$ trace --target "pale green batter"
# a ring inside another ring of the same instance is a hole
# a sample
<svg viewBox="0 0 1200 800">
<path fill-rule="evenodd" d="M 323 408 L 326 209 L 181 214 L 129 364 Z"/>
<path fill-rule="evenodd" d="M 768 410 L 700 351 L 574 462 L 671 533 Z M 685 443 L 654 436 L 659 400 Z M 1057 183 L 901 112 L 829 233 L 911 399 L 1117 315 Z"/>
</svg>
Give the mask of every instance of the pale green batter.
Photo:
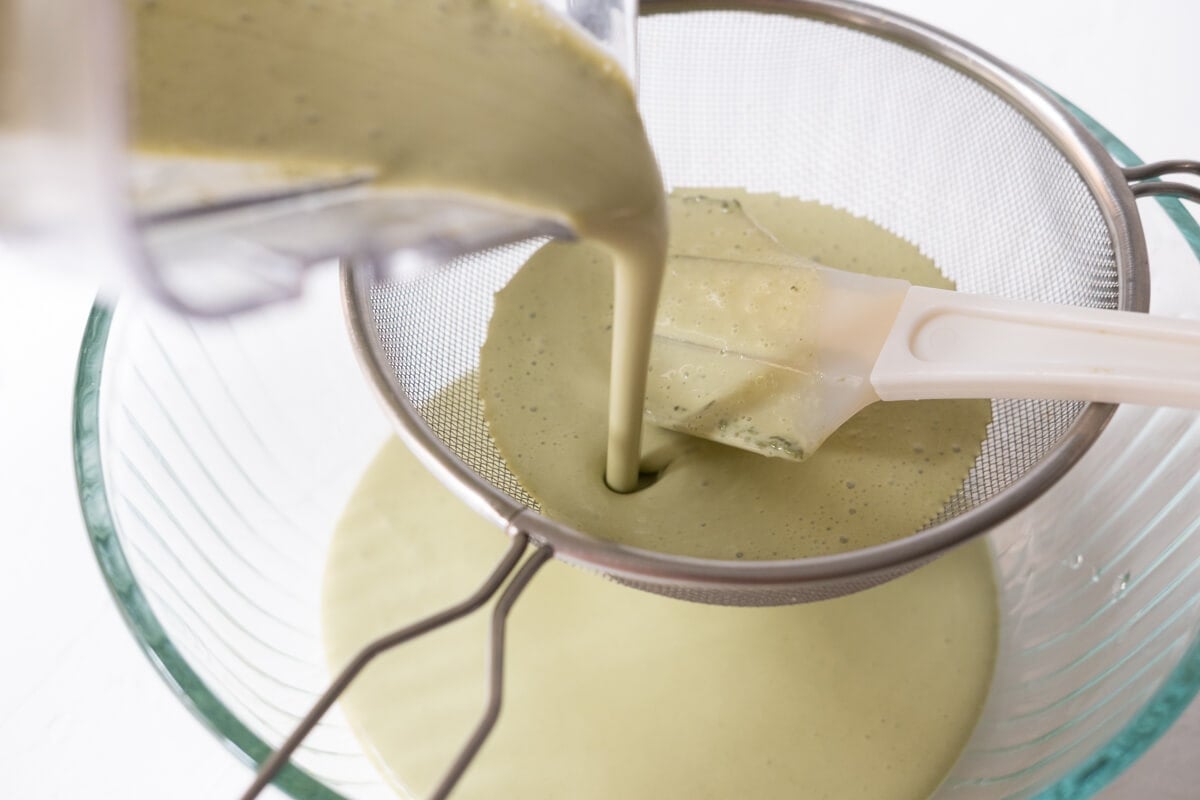
<svg viewBox="0 0 1200 800">
<path fill-rule="evenodd" d="M 135 143 L 140 150 L 252 159 L 296 166 L 336 163 L 369 168 L 390 184 L 467 192 L 569 218 L 587 237 L 642 215 L 653 225 L 661 203 L 661 182 L 638 115 L 631 86 L 616 63 L 534 0 L 126 0 L 133 23 Z M 573 97 L 588 97 L 587 103 L 567 103 Z"/>
<path fill-rule="evenodd" d="M 453 795 L 460 800 L 726 800 L 920 800 L 931 793 L 950 769 L 975 725 L 989 685 L 996 644 L 995 591 L 984 541 L 956 550 L 930 566 L 867 592 L 821 603 L 774 608 L 731 608 L 685 603 L 626 588 L 553 561 L 540 572 L 511 614 L 505 704 L 497 728 Z M 390 442 L 367 471 L 343 515 L 329 553 L 323 598 L 325 638 L 330 669 L 338 670 L 367 642 L 470 594 L 508 544 L 504 537 L 440 485 L 399 442 Z M 479 614 L 388 654 L 362 674 L 339 703 L 371 758 L 405 797 L 425 797 L 477 720 L 483 701 L 483 644 L 488 615 Z"/>
<path fill-rule="evenodd" d="M 550 244 L 537 253 L 499 294 L 480 361 L 480 392 L 490 430 L 508 466 L 548 516 L 595 536 L 666 553 L 724 559 L 773 559 L 807 557 L 862 548 L 910 535 L 930 521 L 959 489 L 978 454 L 991 416 L 987 401 L 935 401 L 876 404 L 855 416 L 803 463 L 768 458 L 699 439 L 650 430 L 648 468 L 666 467 L 654 484 L 633 495 L 618 495 L 604 486 L 604 405 L 607 395 L 608 331 L 614 319 L 604 257 L 586 245 Z M 903 278 L 919 285 L 952 288 L 952 284 L 912 245 L 865 220 L 819 204 L 723 189 L 700 191 L 700 195 L 736 200 L 754 220 L 794 253 L 833 267 Z M 673 250 L 751 260 L 766 257 L 778 248 L 740 215 L 719 213 L 710 203 L 689 202 L 680 195 L 672 205 Z M 764 311 L 748 332 L 749 338 L 788 335 L 792 310 L 785 298 L 772 305 L 760 297 Z M 669 273 L 664 290 L 663 313 L 687 315 L 687 304 L 674 306 L 672 282 L 680 277 Z M 705 277 L 715 287 L 719 274 Z"/>
<path fill-rule="evenodd" d="M 392 191 L 410 190 L 472 195 L 567 223 L 578 235 L 603 247 L 610 289 L 625 322 L 613 332 L 612 393 L 605 392 L 609 483 L 626 490 L 636 484 L 646 366 L 666 243 L 664 200 L 660 175 L 636 107 L 632 86 L 618 64 L 537 0 L 125 0 L 133 24 L 135 145 L 147 153 L 211 156 L 275 164 L 288 171 L 327 173 L 331 165 L 372 172 Z"/>
</svg>

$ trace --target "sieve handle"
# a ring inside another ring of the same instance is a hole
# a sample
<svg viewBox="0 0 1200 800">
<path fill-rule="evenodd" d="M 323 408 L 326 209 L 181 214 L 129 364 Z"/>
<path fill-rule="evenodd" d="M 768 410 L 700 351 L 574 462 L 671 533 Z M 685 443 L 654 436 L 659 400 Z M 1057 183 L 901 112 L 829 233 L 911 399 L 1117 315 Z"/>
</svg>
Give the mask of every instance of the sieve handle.
<svg viewBox="0 0 1200 800">
<path fill-rule="evenodd" d="M 913 286 L 907 294 L 870 376 L 882 400 L 970 398 L 1009 398 L 1071 400 L 1200 408 L 1200 322 L 1153 316 L 1141 313 L 1052 305 Z"/>
<path fill-rule="evenodd" d="M 508 615 L 519 596 L 543 565 L 553 557 L 552 548 L 536 544 L 532 554 L 517 568 L 529 543 L 529 535 L 519 532 L 513 536 L 512 543 L 483 584 L 469 597 L 453 606 L 374 641 L 363 648 L 337 676 L 280 747 L 262 762 L 253 782 L 243 794 L 240 800 L 253 800 L 270 784 L 326 713 L 360 673 L 377 657 L 411 640 L 456 621 L 479 609 L 498 592 L 512 573 L 516 572 L 501 593 L 493 610 L 488 646 L 488 695 L 486 707 L 475 728 L 430 796 L 430 800 L 444 800 L 453 790 L 489 735 L 499 716 L 502 700 L 506 623 Z"/>
<path fill-rule="evenodd" d="M 1161 178 L 1179 174 L 1200 176 L 1200 161 L 1179 159 L 1156 162 L 1123 169 L 1123 173 L 1130 184 L 1130 188 L 1136 197 L 1157 196 L 1172 196 L 1200 203 L 1200 186 L 1174 181 L 1162 181 Z"/>
</svg>

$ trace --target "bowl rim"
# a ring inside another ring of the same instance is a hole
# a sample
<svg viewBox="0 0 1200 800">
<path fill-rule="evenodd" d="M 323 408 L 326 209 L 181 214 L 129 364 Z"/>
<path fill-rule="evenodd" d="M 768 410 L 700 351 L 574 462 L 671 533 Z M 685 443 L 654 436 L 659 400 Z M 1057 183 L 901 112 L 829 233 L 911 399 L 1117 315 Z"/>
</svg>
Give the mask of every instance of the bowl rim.
<svg viewBox="0 0 1200 800">
<path fill-rule="evenodd" d="M 273 750 L 222 703 L 195 672 L 167 634 L 140 587 L 124 551 L 108 499 L 104 470 L 100 425 L 101 397 L 108 340 L 113 321 L 113 310 L 98 302 L 91 310 L 82 339 L 75 378 L 73 406 L 73 454 L 78 496 L 86 530 L 108 589 L 133 636 L 160 676 L 186 707 L 236 756 L 253 769 L 262 764 Z M 1200 634 L 1196 635 L 1177 665 L 1136 715 L 1108 742 L 1100 746 L 1064 776 L 1036 796 L 1048 800 L 1082 800 L 1094 795 L 1129 767 L 1166 732 L 1200 691 Z M 274 780 L 274 785 L 296 800 L 346 800 L 343 795 L 289 763 Z M 1144 163 L 1123 142 L 1068 100 L 1051 92 L 1122 166 L 1135 166 Z M 1200 261 L 1200 226 L 1177 199 L 1158 197 L 1159 202 Z"/>
</svg>

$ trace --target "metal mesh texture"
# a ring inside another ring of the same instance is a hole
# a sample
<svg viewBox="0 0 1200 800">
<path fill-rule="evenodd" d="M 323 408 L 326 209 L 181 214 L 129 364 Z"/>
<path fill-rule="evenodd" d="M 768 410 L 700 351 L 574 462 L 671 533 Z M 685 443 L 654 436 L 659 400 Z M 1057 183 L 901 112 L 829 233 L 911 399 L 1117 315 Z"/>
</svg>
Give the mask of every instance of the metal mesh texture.
<svg viewBox="0 0 1200 800">
<path fill-rule="evenodd" d="M 794 16 L 737 11 L 698 11 L 651 16 L 640 23 L 639 91 L 646 122 L 669 186 L 740 187 L 821 201 L 865 217 L 918 245 L 964 291 L 1104 308 L 1118 305 L 1118 263 L 1101 208 L 1068 159 L 1020 111 L 967 75 L 900 44 L 851 29 Z M 455 379 L 472 380 L 491 311 L 493 296 L 540 243 L 531 242 L 465 257 L 446 270 L 411 283 L 373 287 L 367 299 L 386 357 L 403 390 L 438 437 L 485 480 L 527 506 L 537 508 L 496 452 L 472 390 L 450 406 L 427 402 Z M 996 401 L 988 437 L 969 477 L 932 526 L 993 499 L 1046 455 L 1085 407 L 1082 403 Z M 857 588 L 846 584 L 839 592 L 813 585 L 808 596 L 796 588 L 697 590 L 624 579 L 623 583 L 705 602 L 757 604 L 819 599 Z M 880 581 L 863 575 L 860 588 Z"/>
</svg>

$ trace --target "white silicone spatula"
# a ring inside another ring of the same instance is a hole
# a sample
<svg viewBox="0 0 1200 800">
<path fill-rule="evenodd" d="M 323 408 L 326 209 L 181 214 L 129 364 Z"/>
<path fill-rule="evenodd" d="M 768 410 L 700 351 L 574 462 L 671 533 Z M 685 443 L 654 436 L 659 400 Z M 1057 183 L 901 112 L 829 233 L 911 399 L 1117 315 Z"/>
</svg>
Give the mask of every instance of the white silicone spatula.
<svg viewBox="0 0 1200 800">
<path fill-rule="evenodd" d="M 878 401 L 966 398 L 1015 398 L 1073 400 L 1200 408 L 1200 322 L 1157 317 L 1144 314 L 1037 303 L 913 286 L 906 281 L 864 276 L 793 258 L 792 264 L 753 265 L 762 296 L 719 302 L 715 308 L 684 320 L 659 318 L 648 392 L 647 419 L 656 425 L 770 455 L 802 460 L 859 410 Z M 788 310 L 796 314 L 790 328 L 762 327 L 770 309 L 763 308 L 789 291 L 801 295 Z M 686 257 L 678 269 L 729 270 L 728 262 Z M 703 292 L 685 291 L 687 303 L 704 305 Z M 747 323 L 755 333 L 744 336 Z"/>
</svg>

